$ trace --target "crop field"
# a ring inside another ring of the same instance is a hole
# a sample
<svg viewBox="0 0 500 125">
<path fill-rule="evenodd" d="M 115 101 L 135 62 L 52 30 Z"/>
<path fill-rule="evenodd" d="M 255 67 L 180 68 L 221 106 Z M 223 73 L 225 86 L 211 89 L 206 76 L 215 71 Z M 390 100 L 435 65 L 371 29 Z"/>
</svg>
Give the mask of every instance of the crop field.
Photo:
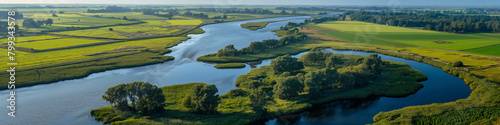
<svg viewBox="0 0 500 125">
<path fill-rule="evenodd" d="M 101 18 L 86 16 L 79 15 L 75 13 L 73 13 L 57 14 L 58 17 L 52 17 L 52 14 L 48 13 L 23 13 L 26 19 L 27 18 L 32 18 L 36 20 L 41 20 L 52 19 L 54 23 L 50 26 L 45 26 L 45 25 L 40 28 L 35 28 L 40 30 L 49 29 L 57 29 L 69 27 L 84 27 L 101 26 L 110 25 L 135 23 L 134 21 L 120 20 L 115 19 Z M 18 24 L 22 29 L 22 21 L 24 20 L 19 20 L 15 23 Z"/>
<path fill-rule="evenodd" d="M 38 41 L 30 42 L 17 43 L 16 45 L 20 47 L 36 49 L 37 50 L 41 50 L 58 48 L 65 47 L 80 45 L 87 44 L 103 42 L 106 42 L 103 40 L 86 39 L 78 38 L 60 38 L 62 39 L 43 40 Z"/>
<path fill-rule="evenodd" d="M 78 13 L 88 16 L 93 16 L 110 17 L 118 18 L 122 19 L 125 16 L 129 19 L 149 20 L 166 20 L 169 18 L 155 16 L 151 15 L 145 15 L 139 12 L 124 12 L 120 13 Z"/>
<path fill-rule="evenodd" d="M 16 52 L 17 56 L 16 60 L 23 63 L 18 64 L 17 68 L 26 68 L 39 65 L 47 65 L 57 63 L 68 62 L 83 61 L 84 59 L 95 58 L 94 56 L 87 56 L 85 55 L 109 51 L 122 47 L 134 46 L 153 49 L 160 48 L 170 47 L 177 44 L 186 39 L 186 37 L 167 37 L 165 38 L 158 38 L 142 40 L 138 40 L 121 42 L 102 45 L 98 45 L 85 47 L 76 48 L 59 50 L 50 51 L 33 53 L 18 51 Z M 81 41 L 89 42 L 87 41 L 100 42 L 94 40 L 84 39 L 78 39 Z M 5 52 L 6 54 L 6 49 L 0 49 L 0 52 Z M 40 41 L 35 42 L 30 42 L 26 44 L 26 45 L 38 42 Z M 6 63 L 7 60 L 2 60 L 1 63 Z M 6 55 L 2 55 L 1 58 L 6 58 Z M 68 46 L 66 43 L 62 45 Z M 2 68 L 6 69 L 7 67 Z"/>
<path fill-rule="evenodd" d="M 354 21 L 335 21 L 319 24 L 316 26 L 327 28 L 336 31 L 322 32 L 323 34 L 354 42 L 381 45 L 403 46 L 402 44 L 419 46 L 424 47 L 441 49 L 462 51 L 499 56 L 500 53 L 493 51 L 494 47 L 500 45 L 500 40 L 495 38 L 497 35 L 489 34 L 480 34 L 488 36 L 482 36 L 463 34 L 456 34 L 432 31 L 390 26 L 362 22 Z"/>
<path fill-rule="evenodd" d="M 16 37 L 14 42 L 23 42 L 30 41 L 39 40 L 52 39 L 56 39 L 61 37 L 46 35 L 40 35 L 38 36 L 28 36 L 20 37 Z M 6 38 L 4 39 L 0 39 L 0 41 L 4 42 L 2 43 L 7 43 L 8 41 L 8 39 Z"/>
<path fill-rule="evenodd" d="M 202 21 L 200 20 L 167 20 L 167 22 L 168 22 L 172 25 L 198 25 L 202 23 Z"/>
</svg>

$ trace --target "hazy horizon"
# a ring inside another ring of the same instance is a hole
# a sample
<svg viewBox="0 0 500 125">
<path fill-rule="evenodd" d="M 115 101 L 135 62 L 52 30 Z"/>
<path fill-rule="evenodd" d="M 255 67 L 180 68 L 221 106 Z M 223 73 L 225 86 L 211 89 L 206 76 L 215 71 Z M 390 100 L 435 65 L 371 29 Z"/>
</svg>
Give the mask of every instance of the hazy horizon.
<svg viewBox="0 0 500 125">
<path fill-rule="evenodd" d="M 126 0 L 117 1 L 107 0 L 17 0 L 15 1 L 4 1 L 0 2 L 0 4 L 130 4 L 147 5 L 151 4 L 158 5 L 215 5 L 219 6 L 230 5 L 323 5 L 356 6 L 500 6 L 500 0 L 480 0 L 476 1 L 458 0 L 357 0 L 353 1 L 337 0 L 317 0 L 313 1 L 295 0 L 254 0 L 250 1 L 238 0 L 187 0 L 183 1 L 173 0 L 150 0 L 146 1 Z"/>
</svg>

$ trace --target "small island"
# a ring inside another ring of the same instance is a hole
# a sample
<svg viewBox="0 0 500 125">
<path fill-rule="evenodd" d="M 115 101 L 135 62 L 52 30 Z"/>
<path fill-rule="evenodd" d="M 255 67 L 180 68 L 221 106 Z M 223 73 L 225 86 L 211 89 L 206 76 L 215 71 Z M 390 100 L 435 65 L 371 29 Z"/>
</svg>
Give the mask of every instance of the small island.
<svg viewBox="0 0 500 125">
<path fill-rule="evenodd" d="M 263 22 L 252 22 L 246 23 L 239 25 L 243 28 L 245 28 L 251 30 L 256 30 L 264 28 L 270 23 L 274 22 L 278 22 L 276 21 L 265 21 Z"/>
<path fill-rule="evenodd" d="M 246 65 L 242 63 L 224 63 L 222 64 L 218 64 L 214 66 L 215 68 L 220 69 L 227 69 L 238 68 L 242 68 L 246 67 Z"/>
<path fill-rule="evenodd" d="M 238 88 L 219 96 L 215 93 L 219 92 L 215 86 L 202 83 L 193 83 L 161 87 L 157 87 L 148 83 L 138 82 L 118 85 L 107 90 L 103 98 L 113 106 L 96 109 L 91 111 L 96 120 L 100 120 L 107 124 L 232 124 L 247 124 L 286 114 L 297 113 L 309 109 L 315 104 L 327 103 L 338 100 L 364 98 L 371 96 L 403 97 L 417 92 L 424 85 L 418 82 L 428 79 L 425 75 L 413 69 L 407 64 L 383 60 L 377 54 L 373 54 L 368 57 L 364 56 L 335 54 L 324 52 L 318 49 L 314 49 L 299 58 L 295 58 L 288 55 L 278 57 L 268 66 L 264 66 L 252 70 L 247 74 L 239 76 L 235 84 Z M 150 97 L 141 97 L 129 94 L 154 91 L 153 93 L 149 93 Z M 133 88 L 145 88 L 136 86 L 149 86 L 149 91 L 137 90 Z M 122 94 L 114 95 L 115 98 L 110 98 L 110 93 L 115 93 L 122 92 Z M 140 100 L 148 100 L 150 103 L 140 103 Z"/>
</svg>

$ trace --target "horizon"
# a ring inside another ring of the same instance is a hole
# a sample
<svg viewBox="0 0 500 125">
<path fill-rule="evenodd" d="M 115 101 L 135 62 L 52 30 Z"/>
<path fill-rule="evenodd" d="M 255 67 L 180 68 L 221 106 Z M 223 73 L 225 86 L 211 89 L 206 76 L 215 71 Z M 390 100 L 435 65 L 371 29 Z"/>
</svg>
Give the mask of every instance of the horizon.
<svg viewBox="0 0 500 125">
<path fill-rule="evenodd" d="M 282 0 L 256 0 L 252 1 L 234 0 L 214 0 L 210 1 L 202 0 L 177 1 L 171 0 L 153 0 L 147 1 L 123 0 L 118 2 L 109 0 L 85 0 L 87 1 L 79 0 L 75 1 L 67 0 L 48 0 L 44 1 L 40 0 L 18 0 L 16 1 L 8 1 L 0 2 L 0 4 L 25 4 L 58 5 L 70 5 L 74 4 L 85 5 L 100 5 L 104 4 L 106 5 L 110 4 L 121 5 L 192 5 L 235 6 L 268 6 L 272 5 L 274 6 L 278 5 L 283 6 L 411 6 L 452 7 L 496 7 L 500 6 L 500 1 L 490 0 L 471 1 L 461 0 L 456 1 L 448 0 L 419 0 L 421 1 L 413 0 L 363 0 L 351 1 L 329 0 L 306 1 L 294 0 L 290 0 L 286 1 Z"/>
</svg>

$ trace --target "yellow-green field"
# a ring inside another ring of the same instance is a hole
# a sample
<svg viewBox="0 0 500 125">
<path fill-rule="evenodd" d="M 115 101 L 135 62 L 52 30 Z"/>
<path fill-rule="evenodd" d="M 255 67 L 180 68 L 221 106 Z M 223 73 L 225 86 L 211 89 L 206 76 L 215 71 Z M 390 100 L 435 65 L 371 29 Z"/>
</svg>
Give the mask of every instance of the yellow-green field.
<svg viewBox="0 0 500 125">
<path fill-rule="evenodd" d="M 449 33 L 415 29 L 391 26 L 388 26 L 370 23 L 355 21 L 334 21 L 325 23 L 319 24 L 317 26 L 330 29 L 335 31 L 324 31 L 321 33 L 338 38 L 345 38 L 349 41 L 361 43 L 384 45 L 405 46 L 400 44 L 402 44 L 418 46 L 432 48 L 463 51 L 470 52 L 475 52 L 480 54 L 484 54 L 500 56 L 500 53 L 496 52 L 472 50 L 476 48 L 486 47 L 498 44 L 500 44 L 500 40 L 495 38 L 488 34 L 488 37 L 482 36 L 462 34 L 455 34 Z M 443 43 L 439 43 L 439 41 L 446 41 Z M 352 38 L 349 40 L 346 38 Z"/>
<path fill-rule="evenodd" d="M 16 46 L 27 48 L 30 48 L 38 50 L 51 49 L 65 47 L 80 45 L 87 44 L 103 42 L 106 42 L 103 40 L 86 39 L 78 38 L 60 38 L 62 39 L 43 40 L 38 41 L 30 42 L 17 43 Z"/>
<path fill-rule="evenodd" d="M 50 65 L 59 63 L 85 61 L 84 59 L 97 58 L 93 56 L 85 56 L 88 54 L 92 54 L 96 53 L 110 51 L 122 47 L 132 46 L 136 46 L 148 48 L 152 49 L 159 48 L 163 48 L 175 45 L 184 40 L 188 38 L 184 37 L 167 37 L 165 38 L 160 38 L 141 40 L 128 41 L 109 44 L 84 47 L 68 49 L 50 51 L 33 53 L 20 51 L 16 51 L 16 61 L 20 62 L 16 68 L 25 69 L 31 67 L 45 65 Z M 6 49 L 0 49 L 0 52 L 6 53 Z M 7 60 L 2 60 L 0 63 L 7 63 Z M 1 58 L 6 58 L 6 55 L 2 55 Z M 5 69 L 8 67 L 4 67 L 1 69 Z M 25 44 L 27 45 L 32 42 Z"/>
<path fill-rule="evenodd" d="M 37 36 L 28 36 L 20 37 L 16 37 L 14 42 L 19 42 L 32 41 L 37 40 L 52 39 L 60 38 L 60 37 L 48 35 L 41 35 Z M 6 38 L 4 39 L 0 39 L 0 41 L 4 42 L 2 43 L 7 43 L 8 41 L 8 39 Z"/>
<path fill-rule="evenodd" d="M 134 21 L 120 20 L 115 19 L 101 18 L 86 16 L 78 15 L 77 13 L 73 13 L 57 14 L 58 17 L 52 17 L 52 14 L 48 13 L 23 13 L 24 17 L 27 18 L 32 18 L 35 20 L 43 20 L 52 19 L 54 23 L 50 26 L 43 25 L 42 27 L 38 28 L 30 28 L 29 32 L 30 31 L 44 30 L 51 29 L 63 29 L 67 27 L 84 27 L 103 26 L 107 25 L 124 24 L 135 23 Z M 17 20 L 15 23 L 19 25 L 21 29 L 27 29 L 23 27 L 22 26 L 22 21 L 24 20 Z"/>
<path fill-rule="evenodd" d="M 166 22 L 168 22 L 172 25 L 198 25 L 202 23 L 202 21 L 200 20 L 169 20 Z"/>
</svg>

